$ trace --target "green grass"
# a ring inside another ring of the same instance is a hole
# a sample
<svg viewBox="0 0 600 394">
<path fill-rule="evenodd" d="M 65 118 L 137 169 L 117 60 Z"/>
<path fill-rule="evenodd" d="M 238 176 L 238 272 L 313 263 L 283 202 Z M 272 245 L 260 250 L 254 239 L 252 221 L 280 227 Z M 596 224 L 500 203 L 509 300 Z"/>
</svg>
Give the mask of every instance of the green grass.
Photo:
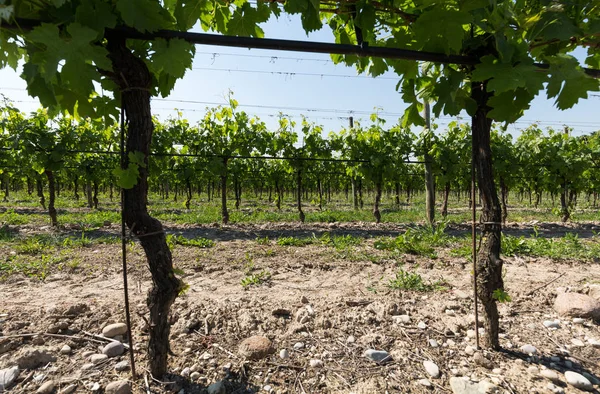
<svg viewBox="0 0 600 394">
<path fill-rule="evenodd" d="M 0 261 L 0 280 L 14 274 L 19 273 L 28 277 L 43 280 L 51 273 L 57 270 L 61 270 L 65 267 L 64 263 L 68 259 L 64 256 L 59 256 L 43 254 L 42 255 L 33 257 L 31 256 L 15 256 L 5 261 Z M 76 259 L 67 266 L 70 268 L 75 268 L 80 264 Z"/>
<path fill-rule="evenodd" d="M 404 233 L 394 238 L 384 237 L 375 241 L 374 246 L 377 249 L 428 257 L 433 258 L 437 258 L 437 253 L 436 248 L 448 246 L 454 239 L 445 233 L 446 223 L 441 223 L 435 227 L 427 227 L 410 228 Z"/>
<path fill-rule="evenodd" d="M 251 286 L 258 286 L 268 282 L 271 278 L 271 273 L 266 270 L 262 270 L 255 274 L 248 274 L 241 280 L 241 284 L 244 289 L 246 289 Z"/>
<path fill-rule="evenodd" d="M 394 290 L 402 290 L 422 292 L 426 292 L 442 290 L 446 289 L 446 283 L 442 281 L 438 281 L 431 283 L 426 283 L 421 276 L 421 275 L 415 272 L 409 272 L 400 268 L 396 273 L 394 279 L 390 279 L 387 285 L 390 288 Z"/>
<path fill-rule="evenodd" d="M 277 239 L 277 244 L 280 246 L 291 246 L 300 247 L 308 245 L 315 243 L 316 238 L 314 237 L 281 237 Z"/>
<path fill-rule="evenodd" d="M 167 237 L 167 241 L 168 245 L 172 248 L 176 245 L 188 246 L 200 248 L 210 248 L 214 246 L 215 242 L 211 240 L 202 237 L 192 238 L 187 238 L 181 235 L 177 236 L 176 235 L 168 234 Z"/>
</svg>

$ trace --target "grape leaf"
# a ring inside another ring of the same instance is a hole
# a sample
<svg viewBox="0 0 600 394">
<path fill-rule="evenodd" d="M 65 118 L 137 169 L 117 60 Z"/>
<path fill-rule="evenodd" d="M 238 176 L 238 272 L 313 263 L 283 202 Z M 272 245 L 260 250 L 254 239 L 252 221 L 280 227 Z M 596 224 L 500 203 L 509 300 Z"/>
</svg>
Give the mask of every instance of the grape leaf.
<svg viewBox="0 0 600 394">
<path fill-rule="evenodd" d="M 164 72 L 178 79 L 183 77 L 187 69 L 191 68 L 192 61 L 195 51 L 195 46 L 179 38 L 167 40 L 159 39 L 153 41 L 152 46 L 153 52 L 149 66 L 157 73 Z"/>
<path fill-rule="evenodd" d="M 499 122 L 513 122 L 520 118 L 525 110 L 529 108 L 531 100 L 536 96 L 524 88 L 519 88 L 514 90 L 496 94 L 488 100 L 488 105 L 493 109 L 489 111 L 488 116 L 492 119 Z"/>
<path fill-rule="evenodd" d="M 181 0 L 177 2 L 174 11 L 174 15 L 177 21 L 178 27 L 182 30 L 188 30 L 194 27 L 194 26 L 202 14 L 209 16 L 213 6 L 210 1 L 202 0 Z"/>
<path fill-rule="evenodd" d="M 472 73 L 472 79 L 476 81 L 489 81 L 486 89 L 490 92 L 500 93 L 520 88 L 527 88 L 537 93 L 542 87 L 545 77 L 533 64 L 533 62 L 529 59 L 524 60 L 515 65 L 501 62 L 493 56 L 489 55 L 483 57 Z"/>
<path fill-rule="evenodd" d="M 547 94 L 548 98 L 552 98 L 556 97 L 555 104 L 560 109 L 567 109 L 573 106 L 582 98 L 587 98 L 589 91 L 599 91 L 599 84 L 598 80 L 588 77 L 578 65 L 577 59 L 567 55 L 560 55 L 553 58 L 549 69 L 550 77 L 547 88 Z"/>
<path fill-rule="evenodd" d="M 130 163 L 126 169 L 116 168 L 113 169 L 113 174 L 117 179 L 117 185 L 125 189 L 131 189 L 137 184 L 139 175 L 139 168 L 137 164 Z"/>
<path fill-rule="evenodd" d="M 167 27 L 173 22 L 168 11 L 162 8 L 159 2 L 154 0 L 117 0 L 116 6 L 124 22 L 129 26 L 144 32 L 153 32 Z"/>
<path fill-rule="evenodd" d="M 103 35 L 105 28 L 115 28 L 117 21 L 117 17 L 113 13 L 112 7 L 104 1 L 96 0 L 88 0 L 81 3 L 77 8 L 75 15 L 75 20 L 83 25 L 91 28 L 99 33 L 99 37 Z"/>
<path fill-rule="evenodd" d="M 268 8 L 263 4 L 267 11 L 267 15 L 265 15 L 262 7 L 257 9 L 251 6 L 250 3 L 245 2 L 241 8 L 237 7 L 227 25 L 227 33 L 232 35 L 256 37 L 260 38 L 264 37 L 264 31 L 256 24 L 268 20 Z"/>
<path fill-rule="evenodd" d="M 421 49 L 429 51 L 447 53 L 445 54 L 460 52 L 465 32 L 463 25 L 468 25 L 472 20 L 470 14 L 462 11 L 443 9 L 438 7 L 422 13 L 412 26 L 416 36 L 415 41 L 421 44 Z"/>
</svg>

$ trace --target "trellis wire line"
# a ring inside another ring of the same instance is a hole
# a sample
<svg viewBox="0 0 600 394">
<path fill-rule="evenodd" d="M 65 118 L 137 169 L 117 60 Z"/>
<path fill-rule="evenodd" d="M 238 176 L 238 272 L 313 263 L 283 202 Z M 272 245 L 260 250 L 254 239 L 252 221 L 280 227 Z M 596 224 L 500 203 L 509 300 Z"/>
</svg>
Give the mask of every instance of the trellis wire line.
<svg viewBox="0 0 600 394">
<path fill-rule="evenodd" d="M 136 379 L 135 361 L 134 354 L 133 335 L 132 337 L 131 321 L 129 303 L 127 269 L 127 250 L 125 208 L 125 189 L 121 187 L 121 238 L 122 260 L 124 295 L 125 309 L 127 329 L 130 345 L 129 353 L 131 366 L 132 380 Z M 125 136 L 125 117 L 123 105 L 121 103 L 120 114 L 120 150 L 121 168 L 126 169 Z"/>
</svg>

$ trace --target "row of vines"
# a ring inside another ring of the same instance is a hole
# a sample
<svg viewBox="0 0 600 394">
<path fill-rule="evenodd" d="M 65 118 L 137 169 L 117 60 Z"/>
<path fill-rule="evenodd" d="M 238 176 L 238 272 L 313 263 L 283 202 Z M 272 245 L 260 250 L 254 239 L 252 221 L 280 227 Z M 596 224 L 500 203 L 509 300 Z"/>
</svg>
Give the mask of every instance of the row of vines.
<svg viewBox="0 0 600 394">
<path fill-rule="evenodd" d="M 300 220 L 304 221 L 302 200 L 308 198 L 309 191 L 316 196 L 317 209 L 323 210 L 332 194 L 342 192 L 350 196 L 355 210 L 364 207 L 363 190 L 373 191 L 373 216 L 378 223 L 381 219 L 379 204 L 385 191 L 400 208 L 402 192 L 409 201 L 412 192 L 423 190 L 423 158 L 427 152 L 441 200 L 441 215 L 447 216 L 449 194 L 470 196 L 471 129 L 466 124 L 451 123 L 447 129 L 438 132 L 417 134 L 397 124 L 387 128 L 385 121 L 373 115 L 369 126 L 359 125 L 326 135 L 323 127 L 304 119 L 299 125 L 282 114 L 277 130 L 272 131 L 259 119 L 237 109 L 237 102 L 231 98 L 228 106 L 208 109 L 203 119 L 195 125 L 180 116 L 161 122 L 155 118 L 154 150 L 149 165 L 149 185 L 164 198 L 182 198 L 187 209 L 195 195 L 205 193 L 208 201 L 220 195 L 222 222 L 229 221 L 228 200 L 232 191 L 236 209 L 240 207 L 243 191 L 253 191 L 280 209 L 285 193 L 294 195 Z M 104 127 L 103 123 L 68 117 L 52 117 L 43 109 L 27 116 L 6 101 L 1 109 L 0 170 L 4 200 L 8 200 L 11 190 L 26 188 L 29 194 L 37 193 L 41 204 L 49 213 L 53 225 L 59 224 L 54 201 L 56 193 L 67 188 L 78 201 L 81 193 L 87 198 L 88 206 L 98 208 L 98 189 L 108 190 L 111 198 L 116 187 L 135 184 L 139 171 L 134 165 L 122 171 L 119 167 L 117 127 Z M 600 191 L 600 133 L 575 138 L 567 131 L 543 130 L 533 124 L 515 139 L 501 128 L 494 128 L 491 135 L 496 179 L 506 221 L 509 192 L 537 208 L 545 194 L 560 202 L 559 210 L 563 220 L 568 220 L 580 194 L 595 207 Z M 135 153 L 129 158 L 136 163 Z"/>
</svg>

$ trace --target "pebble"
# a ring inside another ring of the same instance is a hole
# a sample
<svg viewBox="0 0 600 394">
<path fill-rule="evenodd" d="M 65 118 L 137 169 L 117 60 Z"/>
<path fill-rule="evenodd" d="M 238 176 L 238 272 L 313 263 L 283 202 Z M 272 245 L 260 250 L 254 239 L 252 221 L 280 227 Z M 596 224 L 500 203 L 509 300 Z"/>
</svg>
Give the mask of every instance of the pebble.
<svg viewBox="0 0 600 394">
<path fill-rule="evenodd" d="M 472 382 L 461 377 L 451 377 L 449 380 L 450 386 L 454 394 L 479 394 L 481 393 L 479 389 L 479 384 Z"/>
<path fill-rule="evenodd" d="M 304 295 L 301 298 L 301 303 L 304 304 L 308 304 L 309 302 L 308 298 Z"/>
<path fill-rule="evenodd" d="M 285 359 L 289 358 L 289 353 L 287 349 L 282 349 L 279 354 L 279 355 L 281 359 Z"/>
<path fill-rule="evenodd" d="M 562 382 L 558 373 L 552 370 L 546 369 L 543 370 L 541 370 L 539 374 L 543 377 L 548 379 L 555 383 L 557 383 Z"/>
<path fill-rule="evenodd" d="M 423 365 L 426 371 L 429 375 L 435 379 L 439 378 L 440 376 L 440 371 L 438 366 L 433 362 L 429 360 L 423 362 Z"/>
<path fill-rule="evenodd" d="M 475 330 L 470 329 L 468 330 L 467 331 L 467 337 L 470 338 L 475 338 L 476 334 Z"/>
<path fill-rule="evenodd" d="M 356 341 L 355 337 L 351 335 L 346 339 L 346 343 L 351 344 L 351 343 L 355 343 Z"/>
<path fill-rule="evenodd" d="M 202 375 L 198 372 L 192 372 L 190 375 L 190 379 L 193 381 L 195 381 Z"/>
<path fill-rule="evenodd" d="M 108 384 L 105 389 L 105 393 L 108 394 L 130 394 L 131 392 L 131 387 L 128 381 L 115 381 Z"/>
<path fill-rule="evenodd" d="M 382 362 L 391 361 L 391 357 L 389 353 L 387 351 L 381 350 L 369 349 L 365 351 L 364 356 L 376 362 Z"/>
<path fill-rule="evenodd" d="M 129 362 L 126 360 L 125 360 L 118 362 L 115 366 L 115 370 L 121 372 L 126 371 L 130 369 Z"/>
<path fill-rule="evenodd" d="M 432 383 L 427 379 L 421 379 L 417 382 L 421 385 L 425 387 L 432 387 Z"/>
<path fill-rule="evenodd" d="M 539 369 L 535 366 L 529 366 L 527 370 L 527 371 L 533 375 L 535 375 L 539 374 Z"/>
<path fill-rule="evenodd" d="M 293 347 L 295 350 L 299 350 L 304 348 L 305 346 L 306 345 L 302 342 L 298 342 L 294 344 Z"/>
<path fill-rule="evenodd" d="M 180 374 L 181 374 L 182 377 L 188 378 L 190 376 L 191 372 L 189 367 L 187 367 L 183 369 Z"/>
<path fill-rule="evenodd" d="M 49 394 L 53 392 L 55 388 L 55 383 L 51 380 L 46 382 L 40 386 L 36 392 L 38 394 Z"/>
<path fill-rule="evenodd" d="M 598 340 L 593 338 L 589 338 L 588 341 L 588 343 L 594 347 L 599 348 L 600 348 L 600 340 Z"/>
<path fill-rule="evenodd" d="M 60 389 L 59 394 L 70 394 L 76 391 L 77 386 L 76 384 L 72 384 L 65 387 L 61 390 Z"/>
<path fill-rule="evenodd" d="M 72 351 L 71 347 L 70 346 L 65 344 L 60 350 L 60 353 L 65 355 L 69 355 Z"/>
<path fill-rule="evenodd" d="M 438 342 L 434 339 L 429 339 L 429 345 L 433 348 L 435 348 L 439 347 L 439 346 Z"/>
<path fill-rule="evenodd" d="M 90 360 L 92 364 L 96 365 L 108 359 L 108 356 L 105 354 L 92 354 L 94 355 L 90 356 Z"/>
<path fill-rule="evenodd" d="M 4 391 L 7 388 L 12 385 L 19 375 L 19 366 L 15 366 L 5 369 L 0 369 L 0 392 Z"/>
<path fill-rule="evenodd" d="M 471 356 L 475 354 L 476 349 L 474 347 L 467 345 L 464 351 L 466 354 Z"/>
<path fill-rule="evenodd" d="M 265 385 L 263 388 L 263 390 L 267 392 L 271 392 L 272 390 L 272 386 L 268 385 Z"/>
<path fill-rule="evenodd" d="M 558 321 L 555 321 L 547 320 L 543 322 L 543 325 L 547 328 L 552 328 L 556 329 L 560 328 L 560 325 Z"/>
<path fill-rule="evenodd" d="M 253 336 L 246 339 L 240 344 L 239 349 L 239 353 L 244 357 L 250 360 L 258 360 L 263 358 L 275 352 L 275 349 L 272 345 L 271 341 L 267 338 L 263 336 Z"/>
<path fill-rule="evenodd" d="M 409 315 L 394 315 L 396 316 L 392 316 L 393 323 L 398 324 L 406 324 L 410 323 L 410 319 L 411 320 Z"/>
<path fill-rule="evenodd" d="M 124 323 L 112 323 L 114 324 L 110 324 L 103 328 L 102 333 L 103 336 L 110 338 L 112 338 L 118 335 L 122 335 L 126 334 L 127 330 L 127 325 Z"/>
<path fill-rule="evenodd" d="M 537 354 L 537 350 L 535 346 L 528 344 L 521 346 L 520 350 L 525 353 L 528 354 Z"/>
<path fill-rule="evenodd" d="M 571 338 L 571 342 L 574 346 L 581 347 L 585 346 L 585 344 L 582 340 L 577 338 L 573 338 L 572 340 Z"/>
<path fill-rule="evenodd" d="M 313 368 L 319 368 L 323 367 L 324 364 L 322 360 L 318 359 L 311 359 L 309 362 L 310 367 Z"/>
<path fill-rule="evenodd" d="M 565 393 L 563 388 L 557 386 L 552 383 L 548 383 L 548 385 L 546 386 L 552 393 L 557 394 L 563 394 Z"/>
<path fill-rule="evenodd" d="M 86 371 L 84 370 L 89 370 L 94 368 L 95 364 L 91 363 L 86 363 L 81 366 L 81 370 Z"/>
<path fill-rule="evenodd" d="M 476 352 L 473 357 L 474 361 L 477 365 L 481 366 L 487 369 L 493 369 L 494 367 L 494 363 L 490 360 L 484 357 L 482 353 L 480 352 Z"/>
<path fill-rule="evenodd" d="M 110 358 L 118 356 L 124 353 L 125 349 L 122 343 L 120 342 L 114 341 L 109 343 L 102 349 L 102 353 L 109 357 Z"/>
<path fill-rule="evenodd" d="M 583 324 L 585 323 L 585 319 L 583 318 L 579 318 L 575 317 L 577 318 L 573 318 L 573 320 L 572 320 L 574 324 Z"/>
<path fill-rule="evenodd" d="M 417 324 L 417 326 L 419 329 L 423 329 L 423 330 L 427 328 L 427 324 L 425 322 L 421 321 Z"/>
<path fill-rule="evenodd" d="M 568 371 L 564 373 L 567 383 L 574 387 L 578 388 L 585 391 L 593 391 L 593 386 L 589 380 L 582 375 L 578 373 L 572 371 Z"/>
</svg>

